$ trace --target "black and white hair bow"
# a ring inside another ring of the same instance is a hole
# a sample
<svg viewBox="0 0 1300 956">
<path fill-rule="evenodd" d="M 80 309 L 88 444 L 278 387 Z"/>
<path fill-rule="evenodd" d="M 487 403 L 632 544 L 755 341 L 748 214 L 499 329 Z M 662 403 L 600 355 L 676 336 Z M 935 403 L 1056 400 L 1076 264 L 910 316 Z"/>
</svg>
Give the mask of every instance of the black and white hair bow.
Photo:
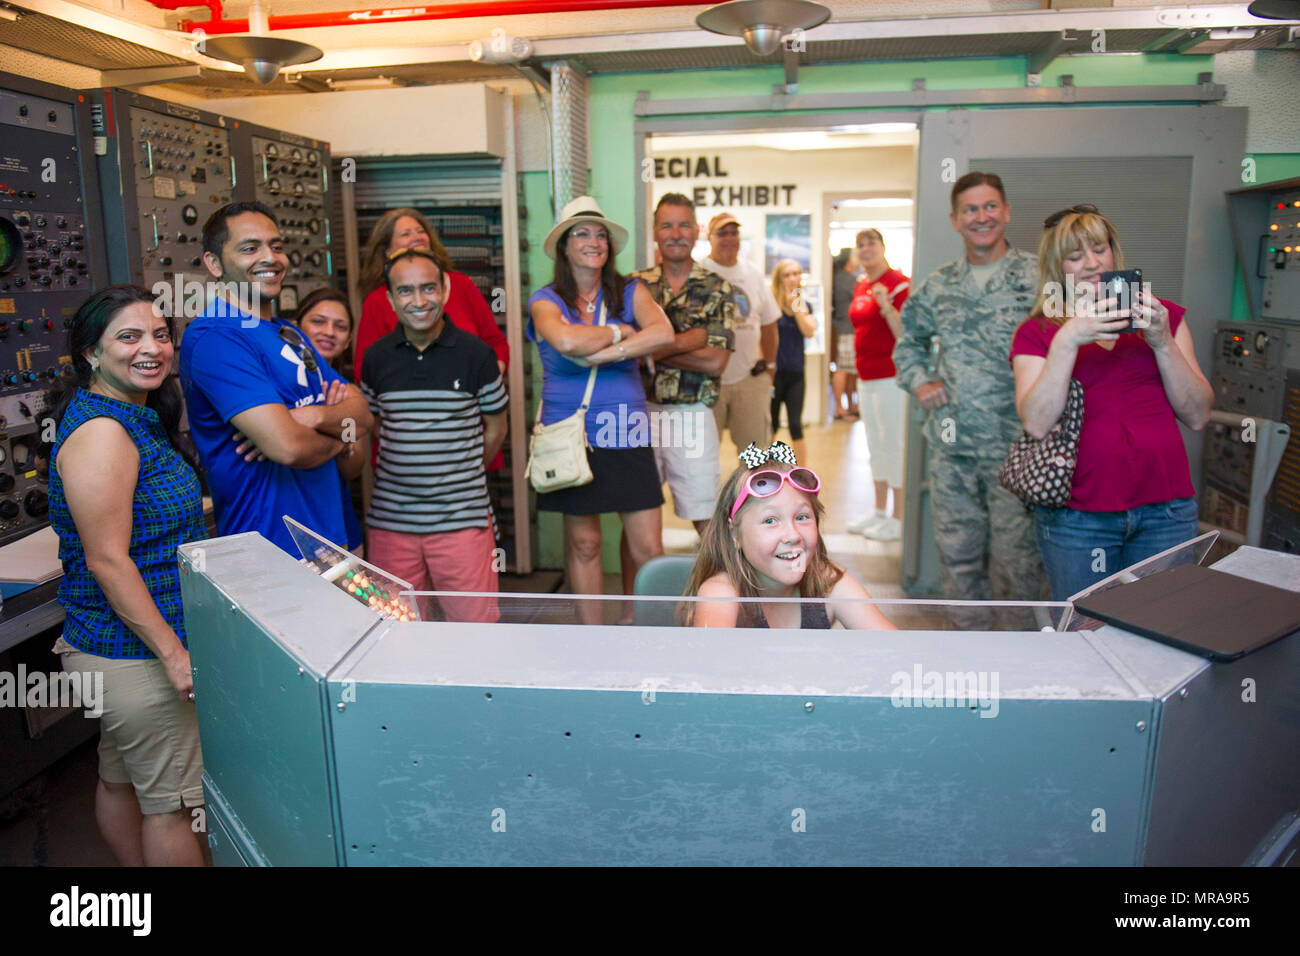
<svg viewBox="0 0 1300 956">
<path fill-rule="evenodd" d="M 757 469 L 768 461 L 777 461 L 792 466 L 798 465 L 794 450 L 788 445 L 783 442 L 778 441 L 773 443 L 765 451 L 752 442 L 740 453 L 739 458 L 750 470 Z"/>
</svg>

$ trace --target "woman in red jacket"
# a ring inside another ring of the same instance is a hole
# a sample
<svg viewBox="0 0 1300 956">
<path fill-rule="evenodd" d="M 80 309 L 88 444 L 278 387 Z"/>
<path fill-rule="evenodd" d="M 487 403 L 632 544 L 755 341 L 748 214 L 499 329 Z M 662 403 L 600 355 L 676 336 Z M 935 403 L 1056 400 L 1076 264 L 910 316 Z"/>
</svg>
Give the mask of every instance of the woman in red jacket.
<svg viewBox="0 0 1300 956">
<path fill-rule="evenodd" d="M 848 317 L 854 326 L 860 412 L 867 432 L 871 467 L 875 488 L 875 512 L 850 525 L 847 531 L 885 542 L 901 537 L 901 492 L 903 465 L 903 445 L 907 406 L 906 395 L 895 383 L 896 370 L 892 358 L 895 341 L 901 330 L 899 311 L 909 294 L 910 280 L 886 261 L 883 236 L 877 229 L 865 229 L 857 234 L 856 252 L 865 274 L 855 290 Z M 893 490 L 892 511 L 887 509 L 888 491 Z"/>
<path fill-rule="evenodd" d="M 371 233 L 362 258 L 359 286 L 369 293 L 364 300 L 354 348 L 354 377 L 359 381 L 365 352 L 375 341 L 397 329 L 397 317 L 388 300 L 383 280 L 383 267 L 388 258 L 401 249 L 424 248 L 431 250 L 448 279 L 450 290 L 444 306 L 444 315 L 457 328 L 479 337 L 494 351 L 500 371 L 504 375 L 508 366 L 509 354 L 506 337 L 498 326 L 486 301 L 474 282 L 465 274 L 453 271 L 451 260 L 428 219 L 418 209 L 403 207 L 386 212 L 378 221 Z M 498 470 L 505 465 L 500 451 L 487 470 Z"/>
</svg>

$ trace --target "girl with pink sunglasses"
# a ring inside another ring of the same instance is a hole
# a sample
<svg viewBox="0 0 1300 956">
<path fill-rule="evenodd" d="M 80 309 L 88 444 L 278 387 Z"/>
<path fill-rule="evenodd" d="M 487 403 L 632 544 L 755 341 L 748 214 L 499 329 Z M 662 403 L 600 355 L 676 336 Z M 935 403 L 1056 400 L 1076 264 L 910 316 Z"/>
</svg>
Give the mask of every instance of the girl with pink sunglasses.
<svg viewBox="0 0 1300 956">
<path fill-rule="evenodd" d="M 706 598 L 769 598 L 771 602 L 709 601 L 685 604 L 684 623 L 699 627 L 829 628 L 837 621 L 843 628 L 870 630 L 894 629 L 894 625 L 870 602 L 870 596 L 861 583 L 829 559 L 819 528 L 824 509 L 817 497 L 822 485 L 815 471 L 798 465 L 792 448 L 778 441 L 765 451 L 751 443 L 740 456 L 742 464 L 724 483 L 711 520 L 702 537 L 700 553 L 684 594 Z M 824 599 L 819 603 L 797 604 L 795 597 Z"/>
</svg>

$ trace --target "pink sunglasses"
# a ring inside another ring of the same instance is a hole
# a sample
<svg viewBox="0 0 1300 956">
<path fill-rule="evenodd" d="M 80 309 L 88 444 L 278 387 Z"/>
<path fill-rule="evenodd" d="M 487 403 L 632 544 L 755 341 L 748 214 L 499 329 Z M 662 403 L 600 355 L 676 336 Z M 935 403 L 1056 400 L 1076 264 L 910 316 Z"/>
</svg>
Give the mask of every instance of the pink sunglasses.
<svg viewBox="0 0 1300 956">
<path fill-rule="evenodd" d="M 749 497 L 764 498 L 777 494 L 786 481 L 796 489 L 811 494 L 819 493 L 821 485 L 819 477 L 810 469 L 799 467 L 785 473 L 772 470 L 762 470 L 753 472 L 746 478 L 741 491 L 730 511 L 729 518 L 733 518 Z"/>
</svg>

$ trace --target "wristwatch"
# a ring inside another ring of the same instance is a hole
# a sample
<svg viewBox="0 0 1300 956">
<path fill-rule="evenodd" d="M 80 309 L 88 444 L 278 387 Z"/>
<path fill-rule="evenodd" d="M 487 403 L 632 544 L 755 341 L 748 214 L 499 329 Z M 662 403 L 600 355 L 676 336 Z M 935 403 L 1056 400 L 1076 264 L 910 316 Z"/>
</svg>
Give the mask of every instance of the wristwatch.
<svg viewBox="0 0 1300 956">
<path fill-rule="evenodd" d="M 759 359 L 751 370 L 751 376 L 755 376 L 767 371 L 768 365 L 765 359 Z"/>
</svg>

